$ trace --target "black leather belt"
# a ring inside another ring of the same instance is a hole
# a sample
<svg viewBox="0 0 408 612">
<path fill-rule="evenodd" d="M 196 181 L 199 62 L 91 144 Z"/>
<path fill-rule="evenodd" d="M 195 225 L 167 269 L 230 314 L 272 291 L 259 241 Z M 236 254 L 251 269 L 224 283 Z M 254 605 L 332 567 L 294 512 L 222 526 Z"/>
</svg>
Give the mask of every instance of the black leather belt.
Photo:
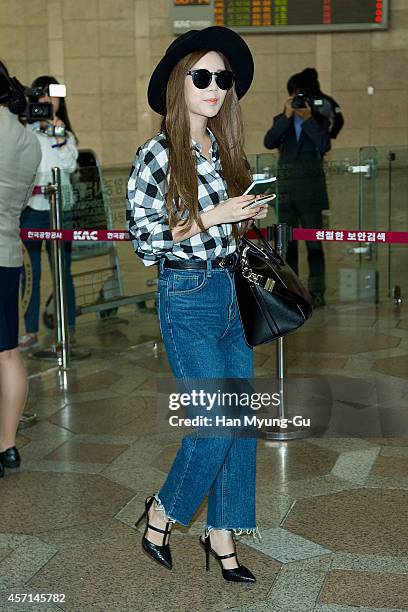
<svg viewBox="0 0 408 612">
<path fill-rule="evenodd" d="M 207 261 L 203 260 L 191 259 L 174 261 L 166 258 L 163 264 L 164 268 L 181 269 L 207 269 Z M 235 267 L 237 262 L 238 258 L 236 254 L 232 254 L 222 258 L 216 258 L 211 260 L 211 268 L 231 268 Z"/>
</svg>

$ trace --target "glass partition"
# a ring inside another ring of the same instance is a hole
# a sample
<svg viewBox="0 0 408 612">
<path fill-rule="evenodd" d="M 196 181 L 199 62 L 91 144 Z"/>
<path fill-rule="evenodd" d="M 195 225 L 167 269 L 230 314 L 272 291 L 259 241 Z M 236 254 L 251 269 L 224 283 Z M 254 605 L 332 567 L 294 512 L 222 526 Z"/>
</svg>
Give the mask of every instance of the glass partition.
<svg viewBox="0 0 408 612">
<path fill-rule="evenodd" d="M 381 150 L 383 197 L 382 217 L 384 225 L 391 231 L 408 231 L 408 148 L 396 147 L 391 149 Z M 406 300 L 408 293 L 408 244 L 388 244 L 387 249 L 388 257 L 387 266 L 389 295 L 398 302 L 400 296 Z"/>
<path fill-rule="evenodd" d="M 136 256 L 129 241 L 97 241 L 93 230 L 119 230 L 125 237 L 125 193 L 130 167 L 101 168 L 92 151 L 81 151 L 76 171 L 68 177 L 62 176 L 63 229 L 81 232 L 85 240 L 76 240 L 64 243 L 70 252 L 72 281 L 75 289 L 77 344 L 91 348 L 108 344 L 111 349 L 119 345 L 123 348 L 144 342 L 156 341 L 159 335 L 155 306 L 155 296 L 157 276 L 157 266 L 145 267 Z M 42 268 L 40 314 L 41 348 L 48 348 L 54 341 L 54 307 L 52 278 L 46 251 L 43 247 L 41 264 Z M 24 288 L 21 303 L 21 329 L 24 334 L 24 315 L 29 305 L 33 289 L 33 269 L 29 255 L 26 249 L 24 260 L 27 282 Z M 37 176 L 37 184 L 46 185 L 51 182 L 52 176 Z M 46 209 L 41 229 L 49 228 L 49 215 Z M 135 315 L 140 319 L 136 326 L 129 325 L 130 318 L 134 319 Z M 47 240 L 47 232 L 43 232 L 42 238 Z M 44 196 L 45 205 L 49 196 Z"/>
<path fill-rule="evenodd" d="M 276 206 L 270 206 L 268 218 L 260 225 L 264 226 L 279 222 L 287 222 L 287 210 L 293 208 L 302 212 L 312 211 L 321 206 L 329 206 L 323 212 L 323 227 L 327 229 L 378 230 L 378 162 L 376 148 L 369 147 L 362 149 L 333 149 L 324 159 L 322 167 L 313 159 L 299 169 L 291 165 L 281 165 L 278 171 L 278 154 L 262 154 L 250 157 L 251 170 L 258 175 L 278 175 Z M 323 249 L 325 254 L 326 276 L 326 294 L 329 302 L 369 301 L 374 303 L 378 300 L 379 282 L 377 267 L 377 248 L 375 244 L 355 241 L 357 243 L 343 242 L 323 243 Z M 299 241 L 299 273 L 307 284 L 308 270 L 308 255 L 305 243 Z M 313 282 L 309 288 L 313 290 Z"/>
</svg>

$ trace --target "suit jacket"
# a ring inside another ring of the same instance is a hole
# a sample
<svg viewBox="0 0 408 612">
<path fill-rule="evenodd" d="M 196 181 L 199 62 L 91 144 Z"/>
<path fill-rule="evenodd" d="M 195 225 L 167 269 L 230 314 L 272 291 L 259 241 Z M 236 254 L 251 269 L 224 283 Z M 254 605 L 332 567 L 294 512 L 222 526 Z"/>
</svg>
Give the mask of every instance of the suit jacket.
<svg viewBox="0 0 408 612">
<path fill-rule="evenodd" d="M 16 115 L 12 114 L 6 106 L 0 106 L 0 267 L 18 267 L 22 265 L 22 249 L 19 237 L 20 229 L 20 216 L 23 209 L 32 193 L 37 168 L 41 160 L 41 150 L 37 138 L 32 132 L 21 125 Z"/>
<path fill-rule="evenodd" d="M 326 184 L 322 161 L 324 154 L 330 150 L 329 121 L 324 117 L 319 117 L 318 122 L 313 116 L 307 120 L 303 122 L 299 141 L 297 140 L 294 123 L 294 117 L 287 118 L 285 114 L 275 116 L 272 127 L 265 135 L 264 144 L 267 149 L 279 149 L 278 178 L 279 205 L 291 205 L 301 212 L 328 208 L 328 201 Z"/>
<path fill-rule="evenodd" d="M 344 124 L 344 118 L 342 114 L 341 109 L 338 103 L 331 97 L 324 93 L 320 92 L 319 97 L 321 97 L 323 101 L 323 107 L 314 109 L 319 113 L 324 116 L 328 119 L 330 123 L 329 130 L 329 135 L 331 139 L 335 139 L 341 130 Z"/>
</svg>

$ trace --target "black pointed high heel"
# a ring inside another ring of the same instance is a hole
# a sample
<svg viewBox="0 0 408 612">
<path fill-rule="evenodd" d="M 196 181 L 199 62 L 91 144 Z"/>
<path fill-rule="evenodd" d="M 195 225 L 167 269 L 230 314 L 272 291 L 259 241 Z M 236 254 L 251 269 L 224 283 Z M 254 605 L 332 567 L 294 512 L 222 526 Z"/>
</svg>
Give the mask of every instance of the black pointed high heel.
<svg viewBox="0 0 408 612">
<path fill-rule="evenodd" d="M 249 569 L 244 566 L 239 564 L 237 558 L 238 568 L 226 569 L 223 567 L 222 560 L 228 558 L 237 557 L 236 549 L 234 544 L 234 552 L 224 555 L 219 555 L 212 549 L 210 541 L 210 534 L 208 534 L 203 541 L 200 536 L 199 540 L 202 546 L 204 546 L 206 555 L 206 570 L 209 571 L 209 567 L 210 553 L 214 555 L 221 565 L 223 578 L 228 581 L 252 583 L 256 582 L 256 578 Z"/>
<path fill-rule="evenodd" d="M 148 523 L 148 512 L 153 503 L 154 498 L 153 496 L 145 500 L 145 510 L 135 524 L 136 528 L 144 517 L 146 517 L 146 525 L 142 541 L 142 546 L 146 553 L 158 562 L 167 568 L 172 570 L 172 561 L 170 548 L 168 543 L 165 545 L 166 537 L 171 533 L 169 528 L 170 522 L 167 522 L 165 530 L 160 529 Z M 163 539 L 163 545 L 155 545 L 146 538 L 147 529 L 151 529 L 164 534 Z"/>
</svg>

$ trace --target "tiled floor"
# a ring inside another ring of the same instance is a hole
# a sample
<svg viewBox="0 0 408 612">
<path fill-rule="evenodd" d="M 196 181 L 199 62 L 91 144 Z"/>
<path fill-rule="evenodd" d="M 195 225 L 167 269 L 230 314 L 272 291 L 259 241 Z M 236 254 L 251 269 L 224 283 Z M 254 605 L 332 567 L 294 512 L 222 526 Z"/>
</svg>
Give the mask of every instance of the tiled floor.
<svg viewBox="0 0 408 612">
<path fill-rule="evenodd" d="M 154 348 L 159 332 L 155 315 L 122 310 L 119 319 L 103 324 L 90 316 L 79 321 L 77 336 L 78 349 L 90 348 L 91 357 L 74 361 L 66 377 L 60 375 L 54 364 L 26 356 L 30 377 L 30 407 L 38 413 L 37 423 L 19 432 L 18 443 L 23 460 L 21 470 L 8 472 L 0 484 L 0 611 L 63 610 L 70 612 L 231 611 L 316 612 L 396 612 L 408 609 L 408 427 L 403 418 L 408 405 L 408 313 L 387 302 L 377 307 L 360 305 L 331 306 L 316 312 L 310 323 L 287 340 L 289 376 L 336 381 L 341 404 L 331 414 L 331 421 L 359 414 L 371 424 L 367 437 L 310 437 L 284 442 L 266 438 L 259 442 L 257 515 L 262 541 L 246 536 L 238 539 L 239 558 L 257 575 L 257 585 L 247 586 L 225 583 L 215 562 L 207 574 L 197 537 L 206 518 L 203 504 L 190 528 L 176 527 L 172 536 L 173 572 L 155 565 L 141 552 L 141 534 L 131 526 L 142 510 L 144 497 L 160 487 L 177 448 L 181 434 L 158 431 L 156 416 L 156 381 L 170 375 L 161 344 Z M 267 345 L 255 350 L 256 377 L 270 379 L 275 373 L 275 346 Z M 11 593 L 65 593 L 65 602 L 21 603 L 7 601 Z M 375 380 L 381 404 L 374 427 L 372 400 L 362 392 Z M 394 437 L 381 437 L 389 429 Z"/>
</svg>

